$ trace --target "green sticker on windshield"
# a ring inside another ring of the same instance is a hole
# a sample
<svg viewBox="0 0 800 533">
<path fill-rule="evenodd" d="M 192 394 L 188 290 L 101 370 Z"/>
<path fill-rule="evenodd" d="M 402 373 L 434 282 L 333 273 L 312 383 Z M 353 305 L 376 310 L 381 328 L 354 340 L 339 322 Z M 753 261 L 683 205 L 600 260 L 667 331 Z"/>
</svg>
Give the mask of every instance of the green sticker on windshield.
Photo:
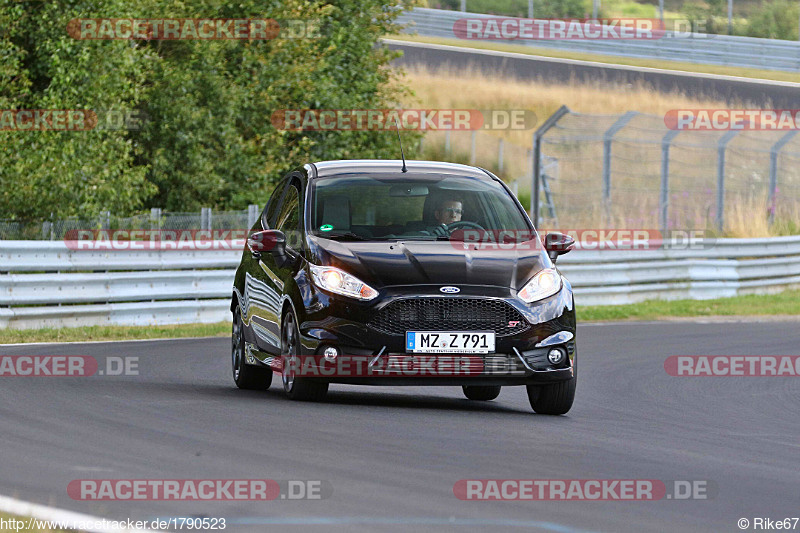
<svg viewBox="0 0 800 533">
<path fill-rule="evenodd" d="M 320 226 L 319 230 L 325 232 L 333 230 L 333 226 L 329 224 L 327 224 Z"/>
</svg>

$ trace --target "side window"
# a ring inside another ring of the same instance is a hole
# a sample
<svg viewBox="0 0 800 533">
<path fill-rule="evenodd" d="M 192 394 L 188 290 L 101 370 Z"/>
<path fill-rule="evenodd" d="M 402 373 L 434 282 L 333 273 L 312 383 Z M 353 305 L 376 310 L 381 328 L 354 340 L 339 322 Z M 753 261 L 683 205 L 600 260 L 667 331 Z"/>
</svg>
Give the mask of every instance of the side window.
<svg viewBox="0 0 800 533">
<path fill-rule="evenodd" d="M 261 222 L 264 229 L 268 229 L 273 228 L 271 224 L 275 221 L 275 216 L 280 199 L 286 184 L 286 179 L 282 179 L 276 186 L 262 214 Z"/>
<path fill-rule="evenodd" d="M 279 230 L 285 233 L 287 246 L 296 249 L 300 248 L 302 237 L 300 231 L 300 196 L 299 191 L 293 183 L 286 189 L 281 208 L 278 214 L 275 224 L 275 229 Z"/>
</svg>

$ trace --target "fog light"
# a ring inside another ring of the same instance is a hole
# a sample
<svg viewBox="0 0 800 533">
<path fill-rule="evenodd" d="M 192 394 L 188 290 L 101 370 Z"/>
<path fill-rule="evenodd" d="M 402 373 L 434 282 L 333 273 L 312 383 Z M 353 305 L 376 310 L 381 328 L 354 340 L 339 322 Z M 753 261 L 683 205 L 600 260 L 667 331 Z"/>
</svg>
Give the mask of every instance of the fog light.
<svg viewBox="0 0 800 533">
<path fill-rule="evenodd" d="M 565 355 L 564 351 L 558 348 L 554 348 L 549 351 L 547 356 L 550 363 L 554 365 L 557 365 L 563 362 Z"/>
<path fill-rule="evenodd" d="M 323 354 L 325 360 L 331 362 L 335 361 L 339 354 L 339 350 L 333 346 L 329 346 L 324 349 Z"/>
</svg>

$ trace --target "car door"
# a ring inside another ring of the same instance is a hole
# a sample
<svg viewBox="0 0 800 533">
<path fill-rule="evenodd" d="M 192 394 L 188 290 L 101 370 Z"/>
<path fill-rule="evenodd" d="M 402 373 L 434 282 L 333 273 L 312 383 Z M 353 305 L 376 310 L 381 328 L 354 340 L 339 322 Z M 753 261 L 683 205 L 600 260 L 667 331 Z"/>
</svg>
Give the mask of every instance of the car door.
<svg viewBox="0 0 800 533">
<path fill-rule="evenodd" d="M 268 252 L 256 258 L 249 249 L 245 254 L 245 272 L 244 295 L 246 314 L 246 335 L 249 341 L 255 343 L 258 349 L 272 354 L 280 354 L 280 313 L 283 284 L 274 273 L 276 267 L 274 257 Z M 275 224 L 280 219 L 289 177 L 288 175 L 275 190 L 253 231 L 276 228 Z"/>
</svg>

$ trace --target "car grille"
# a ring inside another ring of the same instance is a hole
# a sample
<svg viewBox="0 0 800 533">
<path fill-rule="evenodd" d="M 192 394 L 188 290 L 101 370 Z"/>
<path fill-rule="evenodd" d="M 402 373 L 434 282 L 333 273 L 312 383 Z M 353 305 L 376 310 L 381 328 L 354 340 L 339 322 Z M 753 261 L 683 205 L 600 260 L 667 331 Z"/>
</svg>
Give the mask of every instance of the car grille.
<svg viewBox="0 0 800 533">
<path fill-rule="evenodd" d="M 424 331 L 494 331 L 497 336 L 515 335 L 528 329 L 529 325 L 522 315 L 511 305 L 501 300 L 477 298 L 413 298 L 397 300 L 385 306 L 369 324 L 374 329 L 391 334 L 404 334 L 409 330 Z"/>
</svg>

